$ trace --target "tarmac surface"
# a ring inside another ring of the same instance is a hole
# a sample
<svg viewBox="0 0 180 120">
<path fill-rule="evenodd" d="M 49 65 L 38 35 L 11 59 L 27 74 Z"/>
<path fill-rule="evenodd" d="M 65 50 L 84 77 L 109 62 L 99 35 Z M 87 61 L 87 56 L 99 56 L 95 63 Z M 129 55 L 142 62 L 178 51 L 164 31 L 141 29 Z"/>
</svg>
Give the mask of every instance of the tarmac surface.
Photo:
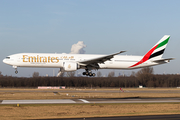
<svg viewBox="0 0 180 120">
<path fill-rule="evenodd" d="M 79 104 L 96 103 L 167 103 L 176 102 L 180 102 L 180 98 L 121 98 L 123 99 L 119 98 L 110 98 L 106 99 L 51 99 L 47 100 L 49 99 L 41 100 L 0 100 L 0 104 Z"/>
</svg>

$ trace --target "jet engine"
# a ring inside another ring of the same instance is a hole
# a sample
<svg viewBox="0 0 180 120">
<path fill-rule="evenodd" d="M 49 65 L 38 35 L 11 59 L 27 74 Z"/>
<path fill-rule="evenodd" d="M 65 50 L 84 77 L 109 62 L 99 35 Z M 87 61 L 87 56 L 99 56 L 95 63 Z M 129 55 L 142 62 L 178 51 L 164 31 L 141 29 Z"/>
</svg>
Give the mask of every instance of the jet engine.
<svg viewBox="0 0 180 120">
<path fill-rule="evenodd" d="M 76 71 L 78 68 L 78 64 L 74 62 L 64 62 L 64 71 L 67 72 Z"/>
</svg>

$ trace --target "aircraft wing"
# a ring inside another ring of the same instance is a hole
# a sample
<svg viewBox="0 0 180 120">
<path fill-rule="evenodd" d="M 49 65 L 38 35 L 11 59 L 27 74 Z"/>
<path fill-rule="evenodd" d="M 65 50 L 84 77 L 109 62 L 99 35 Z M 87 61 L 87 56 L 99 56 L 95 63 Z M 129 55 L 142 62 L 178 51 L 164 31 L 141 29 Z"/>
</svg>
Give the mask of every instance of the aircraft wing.
<svg viewBox="0 0 180 120">
<path fill-rule="evenodd" d="M 156 63 L 165 62 L 169 62 L 170 60 L 174 60 L 176 58 L 165 58 L 167 59 L 162 59 L 151 61 L 154 62 L 158 62 Z"/>
<path fill-rule="evenodd" d="M 80 65 L 87 66 L 88 65 L 93 66 L 97 66 L 98 63 L 103 63 L 108 60 L 109 60 L 115 56 L 116 55 L 120 54 L 124 52 L 127 52 L 125 51 L 121 51 L 113 54 L 107 55 L 104 56 L 91 59 L 80 61 L 79 62 Z"/>
</svg>

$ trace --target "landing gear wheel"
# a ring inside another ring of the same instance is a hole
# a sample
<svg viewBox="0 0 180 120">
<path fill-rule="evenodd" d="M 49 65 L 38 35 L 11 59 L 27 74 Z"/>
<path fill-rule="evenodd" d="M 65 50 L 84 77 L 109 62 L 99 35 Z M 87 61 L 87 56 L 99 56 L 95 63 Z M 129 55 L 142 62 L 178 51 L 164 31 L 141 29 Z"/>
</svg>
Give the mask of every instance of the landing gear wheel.
<svg viewBox="0 0 180 120">
<path fill-rule="evenodd" d="M 16 75 L 18 72 L 19 71 L 15 71 Z"/>
<path fill-rule="evenodd" d="M 90 72 L 89 75 L 90 76 L 94 75 Z"/>
<path fill-rule="evenodd" d="M 89 76 L 91 77 L 95 77 L 96 74 L 94 73 L 90 73 Z"/>
<path fill-rule="evenodd" d="M 90 77 L 93 76 L 93 77 L 97 74 L 93 73 L 91 72 L 93 71 L 86 69 L 85 68 L 86 71 L 82 73 L 83 75 L 90 76 Z"/>
</svg>

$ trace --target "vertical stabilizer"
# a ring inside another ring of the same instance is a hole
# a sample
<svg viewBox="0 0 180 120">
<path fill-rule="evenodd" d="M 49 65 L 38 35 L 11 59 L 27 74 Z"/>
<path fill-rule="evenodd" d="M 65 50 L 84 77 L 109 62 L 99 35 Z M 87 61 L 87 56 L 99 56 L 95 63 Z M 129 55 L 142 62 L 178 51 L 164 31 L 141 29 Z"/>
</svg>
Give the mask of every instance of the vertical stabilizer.
<svg viewBox="0 0 180 120">
<path fill-rule="evenodd" d="M 158 60 L 156 59 L 161 59 L 162 57 L 168 42 L 170 37 L 170 35 L 166 35 L 162 38 L 161 39 L 154 47 L 153 45 L 153 49 L 155 46 L 155 49 L 150 56 L 149 59 Z"/>
<path fill-rule="evenodd" d="M 135 64 L 129 67 L 134 67 L 143 63 L 150 59 L 153 60 L 157 60 L 161 59 L 166 47 L 170 37 L 170 35 L 164 35 L 163 38 L 162 38 L 148 51 L 143 57 L 140 61 Z"/>
</svg>

